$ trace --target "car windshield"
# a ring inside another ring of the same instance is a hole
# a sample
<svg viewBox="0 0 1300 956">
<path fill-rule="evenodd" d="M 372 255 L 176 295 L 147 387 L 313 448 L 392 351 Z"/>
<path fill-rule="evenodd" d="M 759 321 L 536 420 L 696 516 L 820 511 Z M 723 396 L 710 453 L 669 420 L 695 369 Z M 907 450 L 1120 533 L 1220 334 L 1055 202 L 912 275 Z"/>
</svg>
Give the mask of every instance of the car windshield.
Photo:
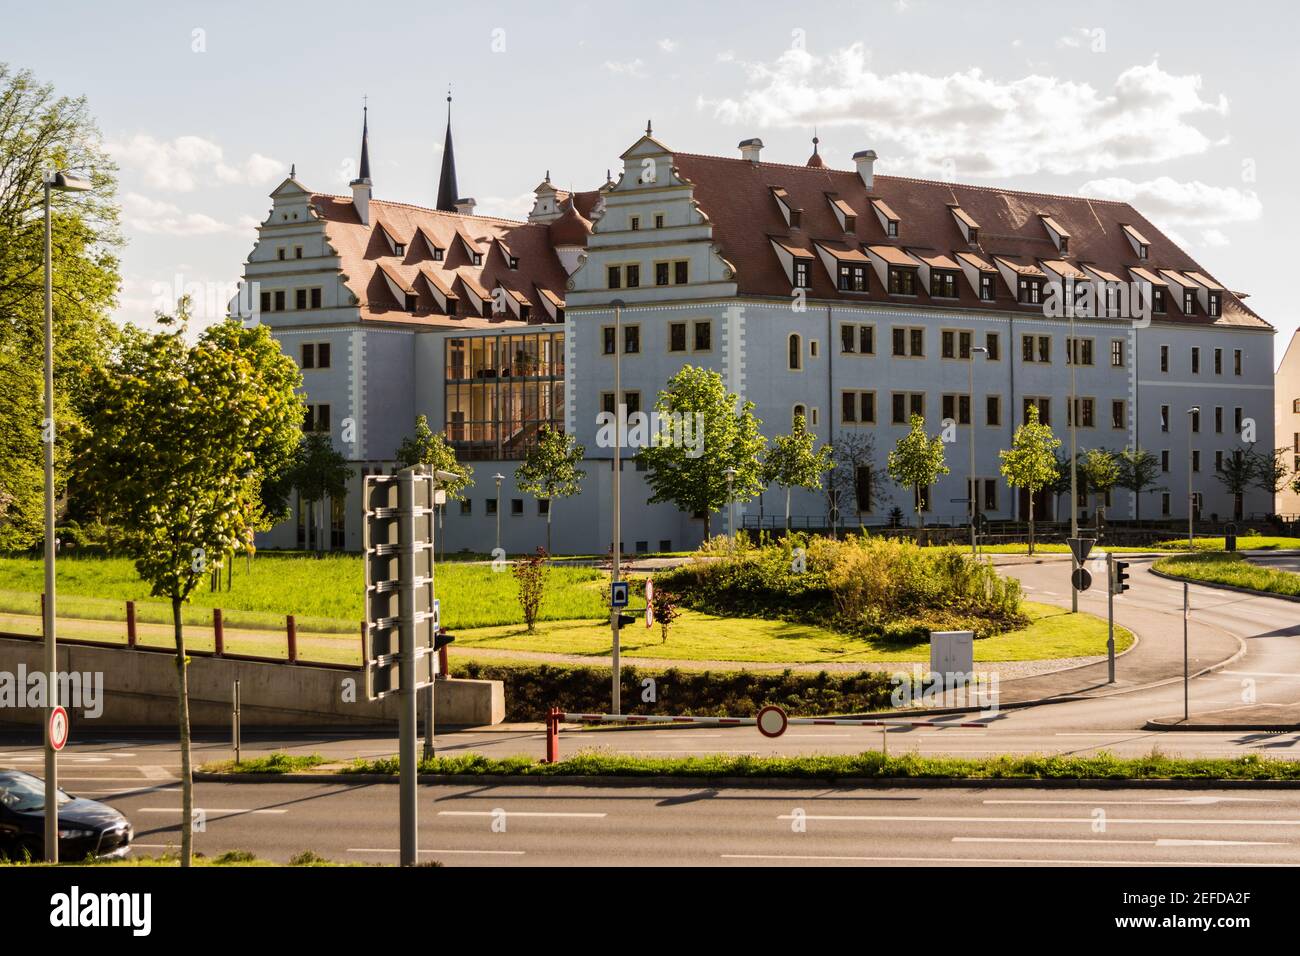
<svg viewBox="0 0 1300 956">
<path fill-rule="evenodd" d="M 44 782 L 38 778 L 26 774 L 0 775 L 0 805 L 15 812 L 31 812 L 43 810 L 45 805 Z M 70 802 L 74 799 L 60 790 L 57 795 L 60 806 Z"/>
</svg>

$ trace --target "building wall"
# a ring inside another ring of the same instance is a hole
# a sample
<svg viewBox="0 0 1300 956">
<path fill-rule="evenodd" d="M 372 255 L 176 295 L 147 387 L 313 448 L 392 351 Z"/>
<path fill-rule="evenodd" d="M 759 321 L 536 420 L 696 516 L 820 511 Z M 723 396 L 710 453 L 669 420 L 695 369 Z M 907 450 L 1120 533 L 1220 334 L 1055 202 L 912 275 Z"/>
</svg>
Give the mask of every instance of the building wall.
<svg viewBox="0 0 1300 956">
<path fill-rule="evenodd" d="M 1274 447 L 1285 447 L 1292 450 L 1287 462 L 1293 470 L 1300 473 L 1300 333 L 1294 333 L 1275 376 L 1275 402 Z M 1289 483 L 1276 497 L 1275 511 L 1279 514 L 1293 518 L 1300 517 L 1300 494 L 1292 490 Z"/>
</svg>

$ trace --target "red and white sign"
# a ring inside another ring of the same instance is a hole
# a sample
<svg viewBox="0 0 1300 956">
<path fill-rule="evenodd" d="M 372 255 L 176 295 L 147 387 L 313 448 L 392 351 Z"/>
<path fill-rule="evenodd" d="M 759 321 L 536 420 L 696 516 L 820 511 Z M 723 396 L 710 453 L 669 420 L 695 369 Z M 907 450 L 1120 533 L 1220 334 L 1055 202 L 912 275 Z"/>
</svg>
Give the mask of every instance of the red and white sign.
<svg viewBox="0 0 1300 956">
<path fill-rule="evenodd" d="M 645 619 L 647 628 L 652 628 L 654 621 L 654 616 L 652 604 L 654 591 L 652 581 L 648 576 L 645 582 Z"/>
<path fill-rule="evenodd" d="M 769 738 L 775 738 L 780 736 L 786 731 L 788 724 L 788 718 L 786 713 L 781 707 L 774 705 L 769 705 L 762 708 L 756 716 L 756 725 L 760 733 Z"/>
<path fill-rule="evenodd" d="M 53 709 L 49 718 L 48 735 L 49 743 L 55 751 L 61 751 L 67 743 L 70 727 L 69 717 L 65 708 L 58 706 Z"/>
</svg>

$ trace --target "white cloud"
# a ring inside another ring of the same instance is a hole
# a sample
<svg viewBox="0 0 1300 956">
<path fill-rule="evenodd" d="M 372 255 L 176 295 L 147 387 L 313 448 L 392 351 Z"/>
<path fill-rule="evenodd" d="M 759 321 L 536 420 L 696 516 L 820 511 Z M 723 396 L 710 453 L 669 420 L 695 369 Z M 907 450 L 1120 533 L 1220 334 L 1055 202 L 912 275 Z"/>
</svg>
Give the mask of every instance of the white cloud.
<svg viewBox="0 0 1300 956">
<path fill-rule="evenodd" d="M 1078 48 L 1083 47 L 1084 43 L 1091 40 L 1091 32 L 1090 28 L 1080 27 L 1075 29 L 1070 33 L 1062 36 L 1057 39 L 1056 44 L 1057 48 Z"/>
<path fill-rule="evenodd" d="M 637 78 L 643 78 L 647 75 L 644 70 L 644 63 L 639 57 L 628 61 L 606 61 L 603 65 L 605 69 L 616 74 L 625 75 Z"/>
<path fill-rule="evenodd" d="M 670 54 L 676 51 L 678 47 L 678 42 L 670 38 L 663 38 L 658 41 L 657 46 L 662 52 Z"/>
<path fill-rule="evenodd" d="M 882 165 L 928 175 L 955 167 L 959 177 L 1005 177 L 1041 173 L 1094 173 L 1134 164 L 1160 162 L 1207 151 L 1216 142 L 1197 124 L 1226 115 L 1227 100 L 1203 97 L 1200 76 L 1168 74 L 1155 63 L 1123 70 L 1108 89 L 1037 73 L 1008 81 L 987 76 L 977 68 L 942 76 L 907 71 L 881 75 L 870 69 L 867 50 L 859 43 L 821 57 L 791 48 L 769 63 L 742 62 L 748 86 L 739 96 L 701 101 L 721 121 L 753 127 L 855 127 L 862 136 L 861 145 L 876 148 L 886 160 Z"/>
<path fill-rule="evenodd" d="M 1201 244 L 1208 248 L 1218 248 L 1230 245 L 1230 241 L 1226 234 L 1217 229 L 1207 229 L 1201 233 Z"/>
<path fill-rule="evenodd" d="M 1151 219 L 1176 225 L 1206 227 L 1258 219 L 1262 213 L 1262 203 L 1256 193 L 1231 187 L 1215 187 L 1199 181 L 1179 182 L 1166 175 L 1151 180 L 1139 182 L 1119 177 L 1092 180 L 1079 187 L 1079 194 L 1130 203 Z M 1207 229 L 1206 236 L 1212 231 L 1221 237 L 1222 233 Z M 1209 238 L 1206 243 L 1214 245 L 1214 238 Z"/>
<path fill-rule="evenodd" d="M 253 153 L 240 163 L 227 163 L 221 146 L 203 137 L 188 135 L 162 140 L 148 134 L 137 134 L 123 139 L 109 142 L 106 147 L 120 164 L 141 171 L 148 185 L 159 190 L 189 192 L 201 186 L 221 184 L 266 185 L 286 172 L 285 164 L 259 153 Z"/>
<path fill-rule="evenodd" d="M 217 234 L 232 231 L 231 226 L 203 213 L 185 212 L 173 203 L 153 199 L 138 193 L 131 192 L 124 195 L 121 202 L 123 220 L 127 227 L 141 233 L 187 237 Z"/>
<path fill-rule="evenodd" d="M 477 205 L 475 211 L 477 215 L 489 216 L 517 220 L 525 220 L 532 209 L 536 198 L 535 194 L 531 190 L 512 197 L 489 196 Z"/>
</svg>

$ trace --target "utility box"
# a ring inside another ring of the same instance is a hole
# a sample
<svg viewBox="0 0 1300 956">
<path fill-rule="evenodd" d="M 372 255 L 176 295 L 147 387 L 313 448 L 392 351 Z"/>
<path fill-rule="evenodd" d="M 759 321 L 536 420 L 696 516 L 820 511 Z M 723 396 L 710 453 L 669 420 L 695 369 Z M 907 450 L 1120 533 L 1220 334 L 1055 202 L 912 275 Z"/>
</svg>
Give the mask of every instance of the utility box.
<svg viewBox="0 0 1300 956">
<path fill-rule="evenodd" d="M 974 633 L 970 631 L 950 631 L 942 632 L 930 631 L 930 671 L 937 675 L 943 675 L 946 684 L 950 674 L 970 675 L 973 670 L 973 645 Z"/>
</svg>

